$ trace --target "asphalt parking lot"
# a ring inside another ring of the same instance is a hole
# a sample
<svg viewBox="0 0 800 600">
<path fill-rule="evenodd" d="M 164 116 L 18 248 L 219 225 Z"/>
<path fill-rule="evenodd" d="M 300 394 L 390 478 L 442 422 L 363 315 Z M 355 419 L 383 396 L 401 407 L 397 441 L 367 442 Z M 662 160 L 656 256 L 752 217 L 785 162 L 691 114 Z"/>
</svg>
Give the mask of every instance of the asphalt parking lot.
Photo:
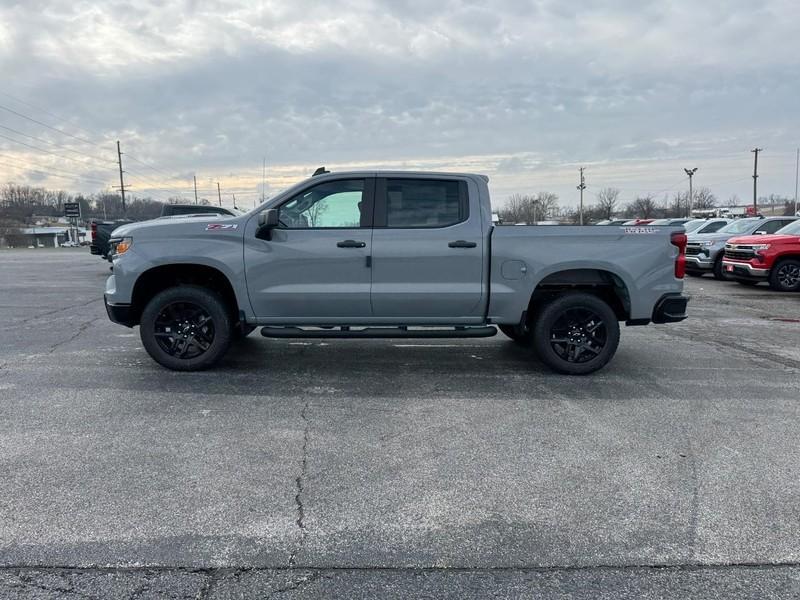
<svg viewBox="0 0 800 600">
<path fill-rule="evenodd" d="M 708 279 L 687 279 L 692 318 L 680 324 L 623 329 L 619 353 L 606 370 L 584 379 L 554 375 L 503 336 L 480 340 L 271 341 L 255 334 L 237 345 L 218 370 L 196 374 L 176 373 L 159 368 L 143 351 L 137 332 L 109 323 L 100 298 L 109 266 L 83 249 L 0 251 L 0 597 L 53 597 L 221 598 L 278 595 L 283 598 L 507 597 L 608 598 L 799 598 L 800 592 L 800 297 Z"/>
</svg>

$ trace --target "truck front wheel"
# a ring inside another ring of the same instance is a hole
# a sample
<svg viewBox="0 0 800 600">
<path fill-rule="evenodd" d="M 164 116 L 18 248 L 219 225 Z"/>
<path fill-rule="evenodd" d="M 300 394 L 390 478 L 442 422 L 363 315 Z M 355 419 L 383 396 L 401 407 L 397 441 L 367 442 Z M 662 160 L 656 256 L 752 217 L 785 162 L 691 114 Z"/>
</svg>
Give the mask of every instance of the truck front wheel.
<svg viewBox="0 0 800 600">
<path fill-rule="evenodd" d="M 769 283 L 771 288 L 778 291 L 800 291 L 800 259 L 790 258 L 779 261 L 771 270 L 769 278 Z"/>
<path fill-rule="evenodd" d="M 229 312 L 220 296 L 207 288 L 191 285 L 181 285 L 161 291 L 150 300 L 142 313 L 140 323 L 140 336 L 145 349 L 156 362 L 169 369 L 181 371 L 196 371 L 209 368 L 220 360 L 230 345 L 232 333 Z"/>
<path fill-rule="evenodd" d="M 591 373 L 601 368 L 610 361 L 617 349 L 620 334 L 617 316 L 608 304 L 596 296 L 584 293 L 568 293 L 553 299 L 541 310 L 533 326 L 533 344 L 538 357 L 550 368 L 561 373 L 573 375 L 582 375 Z"/>
</svg>

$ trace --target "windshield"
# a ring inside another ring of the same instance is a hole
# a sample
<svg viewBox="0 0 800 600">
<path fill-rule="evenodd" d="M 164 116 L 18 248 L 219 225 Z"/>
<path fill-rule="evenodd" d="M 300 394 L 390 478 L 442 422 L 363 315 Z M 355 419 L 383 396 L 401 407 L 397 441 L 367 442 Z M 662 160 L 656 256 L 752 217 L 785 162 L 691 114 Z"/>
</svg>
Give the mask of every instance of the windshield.
<svg viewBox="0 0 800 600">
<path fill-rule="evenodd" d="M 719 230 L 720 233 L 742 234 L 750 230 L 755 223 L 761 221 L 760 219 L 752 218 L 748 219 L 742 219 L 731 223 Z"/>
<path fill-rule="evenodd" d="M 703 224 L 707 222 L 706 220 L 701 219 L 697 220 L 693 220 L 688 222 L 683 225 L 687 233 L 694 231 L 700 228 Z"/>
<path fill-rule="evenodd" d="M 800 235 L 800 219 L 778 230 L 775 234 Z"/>
</svg>

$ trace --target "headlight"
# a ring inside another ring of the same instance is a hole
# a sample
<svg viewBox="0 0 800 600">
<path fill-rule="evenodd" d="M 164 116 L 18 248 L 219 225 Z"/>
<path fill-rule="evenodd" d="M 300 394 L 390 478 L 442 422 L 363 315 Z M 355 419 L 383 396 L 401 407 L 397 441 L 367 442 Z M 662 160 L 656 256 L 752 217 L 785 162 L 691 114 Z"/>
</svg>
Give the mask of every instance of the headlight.
<svg viewBox="0 0 800 600">
<path fill-rule="evenodd" d="M 111 255 L 115 258 L 120 256 L 127 252 L 131 248 L 133 241 L 131 237 L 124 237 L 110 240 L 111 250 Z"/>
<path fill-rule="evenodd" d="M 756 245 L 752 245 L 752 249 L 755 250 L 766 250 L 770 248 L 770 244 L 758 244 Z"/>
</svg>

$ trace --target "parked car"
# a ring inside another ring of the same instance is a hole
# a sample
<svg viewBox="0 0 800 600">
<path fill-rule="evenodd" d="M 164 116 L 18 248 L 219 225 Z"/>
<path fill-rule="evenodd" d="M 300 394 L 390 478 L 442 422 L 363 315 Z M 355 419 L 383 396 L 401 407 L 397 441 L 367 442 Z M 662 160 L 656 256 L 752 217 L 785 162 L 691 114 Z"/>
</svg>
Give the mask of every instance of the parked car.
<svg viewBox="0 0 800 600">
<path fill-rule="evenodd" d="M 714 233 L 690 234 L 688 238 L 686 252 L 686 273 L 692 276 L 701 276 L 709 272 L 717 279 L 725 279 L 722 262 L 726 242 L 732 238 L 745 235 L 761 235 L 774 233 L 794 221 L 796 217 L 773 217 L 765 218 L 755 217 L 735 220 Z"/>
<path fill-rule="evenodd" d="M 192 204 L 164 204 L 162 208 L 161 217 L 172 216 L 179 216 L 202 214 L 213 214 L 233 216 L 241 214 L 237 211 L 219 206 Z"/>
<path fill-rule="evenodd" d="M 122 220 L 106 221 L 92 220 L 90 224 L 91 237 L 90 254 L 101 256 L 102 258 L 110 260 L 109 252 L 110 248 L 109 241 L 113 230 L 120 226 L 132 222 L 129 220 Z"/>
<path fill-rule="evenodd" d="M 758 235 L 731 238 L 725 246 L 723 265 L 726 275 L 744 285 L 754 285 L 766 280 L 772 289 L 780 291 L 800 291 L 800 219 L 770 235 Z"/>
<path fill-rule="evenodd" d="M 685 218 L 666 218 L 662 219 L 656 219 L 650 222 L 649 225 L 666 226 L 682 226 L 691 219 Z"/>
<path fill-rule="evenodd" d="M 556 372 L 586 375 L 604 366 L 617 351 L 620 320 L 629 325 L 674 322 L 686 318 L 687 297 L 682 296 L 685 236 L 681 228 L 631 229 L 597 228 L 588 239 L 584 227 L 492 227 L 488 178 L 478 175 L 411 172 L 324 173 L 306 180 L 243 216 L 160 219 L 121 227 L 113 233 L 114 267 L 106 286 L 105 301 L 110 320 L 132 327 L 139 324 L 143 345 L 153 359 L 169 369 L 191 371 L 211 367 L 223 357 L 234 335 L 245 335 L 260 325 L 262 336 L 280 338 L 462 338 L 495 336 L 497 327 L 517 342 L 532 345 L 540 359 Z"/>
<path fill-rule="evenodd" d="M 698 234 L 705 233 L 714 233 L 734 220 L 731 219 L 723 218 L 704 218 L 700 219 L 693 219 L 683 224 L 687 234 L 694 233 Z"/>
<path fill-rule="evenodd" d="M 597 225 L 621 225 L 625 224 L 628 220 L 629 219 L 607 219 L 594 224 Z"/>
</svg>

